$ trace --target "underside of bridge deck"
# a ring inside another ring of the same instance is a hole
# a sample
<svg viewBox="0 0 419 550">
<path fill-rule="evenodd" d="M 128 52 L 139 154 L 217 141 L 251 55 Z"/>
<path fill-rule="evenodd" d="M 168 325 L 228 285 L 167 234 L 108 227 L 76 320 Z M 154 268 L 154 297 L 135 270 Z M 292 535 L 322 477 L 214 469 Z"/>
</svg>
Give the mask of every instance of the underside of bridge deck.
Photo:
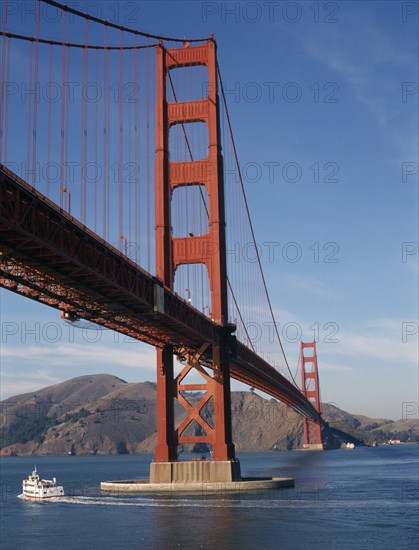
<svg viewBox="0 0 419 550">
<path fill-rule="evenodd" d="M 316 417 L 316 411 L 303 394 L 280 373 L 231 334 L 234 326 L 221 327 L 163 286 L 160 282 L 65 212 L 0 164 L 0 286 L 16 293 L 65 312 L 72 318 L 83 318 L 162 349 L 166 345 L 173 345 L 174 353 L 182 356 L 184 349 L 195 352 L 205 343 L 218 344 L 227 329 L 230 336 L 229 353 L 231 377 L 261 390 L 286 403 L 306 417 Z M 211 365 L 211 346 L 203 357 L 203 365 Z"/>
</svg>

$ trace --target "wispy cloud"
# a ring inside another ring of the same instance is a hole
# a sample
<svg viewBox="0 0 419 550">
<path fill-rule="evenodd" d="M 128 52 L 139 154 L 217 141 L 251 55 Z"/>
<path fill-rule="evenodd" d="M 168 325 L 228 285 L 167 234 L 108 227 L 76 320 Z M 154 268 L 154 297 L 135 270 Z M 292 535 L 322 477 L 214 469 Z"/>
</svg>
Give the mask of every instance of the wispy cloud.
<svg viewBox="0 0 419 550">
<path fill-rule="evenodd" d="M 371 358 L 386 362 L 393 365 L 398 368 L 418 365 L 419 342 L 417 334 L 403 335 L 403 320 L 386 318 L 367 321 L 361 326 L 357 332 L 342 330 L 339 334 L 339 345 L 332 349 L 324 345 L 323 353 L 328 354 L 335 354 L 352 358 L 367 359 Z"/>
<path fill-rule="evenodd" d="M 13 362 L 15 364 L 18 362 L 30 363 L 39 362 L 48 367 L 77 365 L 86 363 L 103 365 L 105 367 L 109 365 L 134 368 L 150 368 L 154 363 L 154 356 L 153 351 L 150 347 L 150 352 L 143 347 L 139 347 L 138 343 L 128 343 L 117 346 L 105 346 L 98 344 L 90 343 L 92 344 L 64 344 L 56 346 L 46 345 L 40 345 L 22 346 L 18 347 L 7 345 L 3 345 L 2 350 L 2 357 L 5 368 Z"/>
<path fill-rule="evenodd" d="M 1 400 L 7 396 L 16 395 L 41 389 L 41 388 L 61 382 L 63 380 L 53 375 L 46 370 L 38 370 L 28 373 L 27 371 L 21 372 L 18 370 L 11 372 L 6 372 L 2 371 L 1 375 L 0 396 Z"/>
<path fill-rule="evenodd" d="M 371 116 L 383 134 L 404 158 L 416 158 L 418 141 L 416 128 L 411 115 L 412 109 L 417 110 L 417 104 L 412 100 L 410 114 L 402 100 L 402 85 L 404 81 L 417 81 L 417 45 L 400 39 L 406 36 L 402 29 L 390 32 L 377 21 L 375 16 L 363 8 L 345 14 L 345 20 L 336 26 L 330 25 L 327 33 L 320 34 L 309 28 L 306 33 L 296 35 L 295 29 L 289 30 L 301 43 L 307 55 L 330 70 L 338 82 L 349 86 L 349 90 Z M 397 30 L 397 24 L 392 27 Z"/>
</svg>

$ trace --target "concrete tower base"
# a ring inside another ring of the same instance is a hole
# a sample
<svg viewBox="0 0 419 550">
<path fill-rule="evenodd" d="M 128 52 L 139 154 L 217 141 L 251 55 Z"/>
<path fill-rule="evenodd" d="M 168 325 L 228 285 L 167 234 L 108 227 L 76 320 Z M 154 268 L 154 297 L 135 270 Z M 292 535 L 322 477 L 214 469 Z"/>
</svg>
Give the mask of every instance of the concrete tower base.
<svg viewBox="0 0 419 550">
<path fill-rule="evenodd" d="M 324 450 L 323 445 L 322 443 L 318 444 L 319 443 L 311 443 L 309 444 L 304 444 L 303 446 L 303 450 L 309 450 L 322 451 Z"/>
<path fill-rule="evenodd" d="M 199 460 L 197 461 L 152 462 L 150 466 L 150 480 L 118 480 L 101 482 L 101 490 L 105 492 L 122 494 L 127 493 L 159 493 L 163 492 L 180 493 L 207 493 L 234 492 L 277 489 L 282 488 L 294 487 L 294 478 L 242 478 L 240 472 L 240 464 L 238 460 L 218 461 L 211 461 Z"/>
<path fill-rule="evenodd" d="M 241 481 L 240 464 L 239 460 L 217 461 L 198 460 L 196 461 L 153 462 L 150 465 L 150 483 L 204 483 Z"/>
</svg>

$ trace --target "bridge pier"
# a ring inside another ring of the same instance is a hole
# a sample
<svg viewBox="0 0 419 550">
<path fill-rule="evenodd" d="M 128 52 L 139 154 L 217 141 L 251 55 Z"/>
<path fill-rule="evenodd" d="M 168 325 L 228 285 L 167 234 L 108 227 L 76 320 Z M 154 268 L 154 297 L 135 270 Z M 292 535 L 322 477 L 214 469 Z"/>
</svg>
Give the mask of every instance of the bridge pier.
<svg viewBox="0 0 419 550">
<path fill-rule="evenodd" d="M 241 481 L 240 463 L 235 458 L 234 460 L 222 461 L 207 460 L 187 461 L 152 462 L 150 466 L 150 483 L 220 483 Z"/>
<path fill-rule="evenodd" d="M 316 451 L 323 451 L 324 449 L 323 444 L 321 443 L 316 443 L 314 444 L 304 444 L 303 446 L 303 450 Z"/>
<path fill-rule="evenodd" d="M 241 480 L 240 463 L 235 457 L 235 449 L 232 440 L 230 386 L 228 355 L 229 331 L 226 327 L 224 340 L 220 346 L 202 345 L 197 353 L 184 352 L 182 359 L 184 366 L 179 374 L 173 379 L 173 347 L 167 346 L 162 350 L 157 349 L 157 366 L 158 370 L 157 395 L 157 441 L 154 460 L 150 466 L 150 483 L 232 482 Z M 177 448 L 179 444 L 199 444 L 207 444 L 211 449 L 212 460 L 177 461 Z M 186 415 L 176 429 L 174 420 L 174 402 L 175 398 L 184 407 Z M 185 384 L 185 378 L 192 372 L 200 375 L 204 383 Z M 209 360 L 213 372 L 211 376 L 201 363 L 208 364 Z"/>
</svg>

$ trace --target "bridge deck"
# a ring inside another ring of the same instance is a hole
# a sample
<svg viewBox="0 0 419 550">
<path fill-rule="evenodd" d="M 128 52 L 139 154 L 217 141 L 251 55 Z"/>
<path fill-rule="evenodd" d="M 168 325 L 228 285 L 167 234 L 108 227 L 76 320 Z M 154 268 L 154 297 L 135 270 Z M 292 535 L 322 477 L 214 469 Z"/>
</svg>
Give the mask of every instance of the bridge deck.
<svg viewBox="0 0 419 550">
<path fill-rule="evenodd" d="M 175 354 L 183 349 L 196 350 L 205 342 L 213 344 L 219 343 L 226 328 L 218 325 L 164 286 L 159 281 L 20 178 L 0 164 L 0 286 L 60 310 L 66 311 L 154 346 L 173 345 Z M 304 416 L 314 418 L 319 416 L 313 406 L 298 389 L 269 364 L 242 343 L 231 337 L 230 364 L 231 377 L 259 389 L 283 401 Z"/>
</svg>

